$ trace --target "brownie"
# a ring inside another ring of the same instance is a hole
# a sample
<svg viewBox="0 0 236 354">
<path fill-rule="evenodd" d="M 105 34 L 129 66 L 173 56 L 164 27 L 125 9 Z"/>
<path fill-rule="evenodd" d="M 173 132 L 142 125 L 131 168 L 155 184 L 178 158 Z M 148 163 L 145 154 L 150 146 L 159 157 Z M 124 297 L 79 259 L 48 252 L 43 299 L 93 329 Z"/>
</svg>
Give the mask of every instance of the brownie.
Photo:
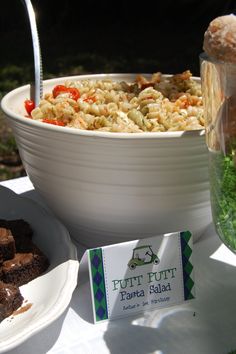
<svg viewBox="0 0 236 354">
<path fill-rule="evenodd" d="M 0 322 L 4 319 L 9 316 L 15 311 L 22 305 L 24 299 L 20 292 L 19 288 L 16 286 L 11 284 L 7 284 L 0 281 Z"/>
<path fill-rule="evenodd" d="M 49 262 L 46 256 L 31 242 L 31 251 L 23 253 L 16 253 L 13 259 L 8 260 L 3 262 L 0 272 L 1 280 L 7 283 L 11 283 L 18 286 L 25 284 L 39 276 L 48 268 Z"/>
<path fill-rule="evenodd" d="M 19 289 L 20 286 L 27 283 L 41 275 L 48 268 L 49 262 L 47 258 L 43 253 L 32 241 L 33 231 L 29 223 L 22 219 L 10 220 L 0 219 L 0 321 L 12 314 L 17 308 L 21 306 L 23 299 Z"/>
<path fill-rule="evenodd" d="M 7 223 L 8 227 L 12 232 L 16 238 L 21 237 L 22 235 L 29 238 L 30 239 L 32 239 L 33 231 L 29 223 L 26 221 L 22 219 L 16 219 L 14 220 L 7 220 Z"/>
<path fill-rule="evenodd" d="M 16 249 L 15 246 L 15 241 L 10 230 L 4 227 L 0 227 L 0 263 L 4 262 L 2 261 L 8 260 L 14 257 Z"/>
<path fill-rule="evenodd" d="M 14 220 L 7 220 L 7 226 L 11 231 L 15 241 L 16 251 L 18 252 L 25 251 L 29 250 L 29 246 L 28 248 L 29 243 L 32 239 L 33 231 L 29 223 L 26 221 L 22 219 L 16 219 Z"/>
</svg>

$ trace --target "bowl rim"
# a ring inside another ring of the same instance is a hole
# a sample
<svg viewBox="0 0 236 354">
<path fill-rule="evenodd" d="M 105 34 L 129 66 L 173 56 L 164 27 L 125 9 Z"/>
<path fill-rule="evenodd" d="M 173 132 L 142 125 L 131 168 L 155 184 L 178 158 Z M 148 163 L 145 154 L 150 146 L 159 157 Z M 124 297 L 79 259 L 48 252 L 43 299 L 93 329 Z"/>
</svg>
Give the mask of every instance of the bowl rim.
<svg viewBox="0 0 236 354">
<path fill-rule="evenodd" d="M 4 96 L 1 101 L 1 108 L 5 115 L 11 120 L 17 121 L 25 125 L 39 128 L 43 130 L 58 132 L 71 135 L 86 136 L 97 138 L 122 139 L 153 139 L 160 138 L 164 139 L 169 138 L 191 137 L 196 136 L 205 136 L 205 129 L 203 129 L 184 131 L 151 132 L 128 133 L 126 132 L 107 132 L 92 130 L 92 131 L 69 127 L 57 126 L 50 124 L 46 124 L 42 122 L 28 118 L 19 113 L 16 112 L 9 108 L 9 103 L 12 98 L 25 91 L 30 91 L 30 84 L 26 84 L 12 90 L 6 94 Z M 43 81 L 43 85 L 46 86 L 63 82 L 70 80 L 73 81 L 87 79 L 117 79 L 126 77 L 128 79 L 133 79 L 138 75 L 142 75 L 149 77 L 153 74 L 147 73 L 102 73 L 100 74 L 90 74 L 82 75 L 66 76 L 49 79 Z M 192 76 L 193 80 L 200 81 L 200 77 Z M 165 77 L 169 77 L 174 74 L 161 74 Z"/>
</svg>

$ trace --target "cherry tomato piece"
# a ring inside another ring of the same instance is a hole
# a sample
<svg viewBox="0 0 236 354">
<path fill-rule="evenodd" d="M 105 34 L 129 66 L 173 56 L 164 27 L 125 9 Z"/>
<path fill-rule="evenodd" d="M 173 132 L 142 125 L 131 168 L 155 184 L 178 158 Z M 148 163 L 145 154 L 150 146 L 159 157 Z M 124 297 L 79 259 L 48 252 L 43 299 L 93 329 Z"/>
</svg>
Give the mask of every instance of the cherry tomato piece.
<svg viewBox="0 0 236 354">
<path fill-rule="evenodd" d="M 72 98 L 72 99 L 77 101 L 78 99 L 79 97 L 80 99 L 80 93 L 78 89 L 76 88 L 68 88 L 68 92 L 70 93 L 70 98 Z"/>
<path fill-rule="evenodd" d="M 53 93 L 53 97 L 56 98 L 60 93 L 67 92 L 67 87 L 63 85 L 59 85 L 55 86 L 52 92 Z"/>
<path fill-rule="evenodd" d="M 78 89 L 77 88 L 73 88 L 67 87 L 63 85 L 58 85 L 56 86 L 55 86 L 52 92 L 53 92 L 53 97 L 56 98 L 59 94 L 64 93 L 69 93 L 69 97 L 74 100 L 76 100 L 80 97 L 80 93 Z"/>
<path fill-rule="evenodd" d="M 52 119 L 44 118 L 46 119 L 41 120 L 45 123 L 51 124 L 55 125 L 60 126 L 65 126 L 65 123 L 64 122 Z"/>
<path fill-rule="evenodd" d="M 27 112 L 30 117 L 31 115 L 32 110 L 35 108 L 35 102 L 33 100 L 27 99 L 24 101 L 24 104 L 26 111 Z"/>
</svg>

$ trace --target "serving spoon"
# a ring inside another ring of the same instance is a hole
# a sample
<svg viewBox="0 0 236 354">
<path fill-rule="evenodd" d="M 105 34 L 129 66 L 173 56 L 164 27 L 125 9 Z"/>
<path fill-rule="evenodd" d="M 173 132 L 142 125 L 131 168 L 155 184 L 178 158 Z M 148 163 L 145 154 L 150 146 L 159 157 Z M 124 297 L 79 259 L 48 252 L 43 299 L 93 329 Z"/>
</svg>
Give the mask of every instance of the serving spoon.
<svg viewBox="0 0 236 354">
<path fill-rule="evenodd" d="M 35 81 L 30 84 L 30 99 L 34 101 L 36 106 L 38 105 L 43 95 L 43 76 L 42 61 L 40 45 L 35 15 L 34 9 L 30 0 L 22 0 L 23 4 L 24 4 L 28 14 L 30 24 L 32 40 L 33 47 L 34 61 L 34 80 Z"/>
</svg>

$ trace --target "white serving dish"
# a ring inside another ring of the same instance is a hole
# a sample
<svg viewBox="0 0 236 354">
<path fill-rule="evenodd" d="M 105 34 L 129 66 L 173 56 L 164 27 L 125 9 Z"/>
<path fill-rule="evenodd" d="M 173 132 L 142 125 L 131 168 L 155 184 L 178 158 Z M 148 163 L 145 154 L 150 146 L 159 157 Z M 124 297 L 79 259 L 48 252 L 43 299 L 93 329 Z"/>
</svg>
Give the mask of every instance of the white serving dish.
<svg viewBox="0 0 236 354">
<path fill-rule="evenodd" d="M 35 188 L 41 195 L 49 207 L 66 226 L 74 239 L 81 243 L 92 247 L 105 244 L 146 237 L 186 229 L 193 232 L 195 242 L 211 221 L 208 178 L 207 155 L 204 131 L 139 133 L 115 133 L 79 130 L 72 128 L 55 126 L 25 118 L 23 101 L 29 97 L 29 86 L 23 86 L 7 94 L 2 100 L 2 107 L 13 130 L 24 166 Z M 63 83 L 67 80 L 78 80 L 86 78 L 99 79 L 110 78 L 120 81 L 124 80 L 129 81 L 135 78 L 135 74 L 102 74 L 52 79 L 44 82 L 44 92 L 48 92 L 57 84 Z"/>
</svg>

